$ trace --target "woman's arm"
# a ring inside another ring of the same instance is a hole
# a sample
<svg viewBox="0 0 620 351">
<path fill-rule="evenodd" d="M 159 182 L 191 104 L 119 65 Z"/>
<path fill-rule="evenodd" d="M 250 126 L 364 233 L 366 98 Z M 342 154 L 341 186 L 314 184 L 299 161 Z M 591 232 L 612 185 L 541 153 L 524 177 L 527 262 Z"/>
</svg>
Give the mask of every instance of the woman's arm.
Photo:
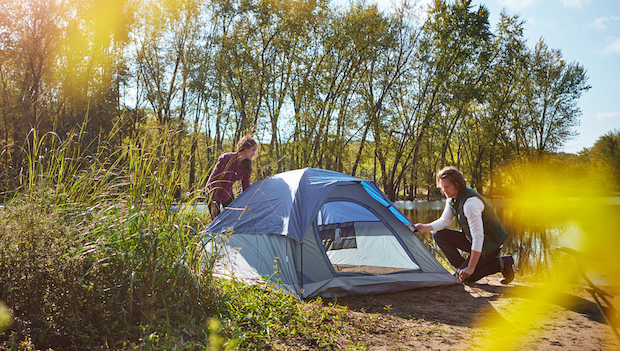
<svg viewBox="0 0 620 351">
<path fill-rule="evenodd" d="M 207 186 L 211 185 L 214 181 L 216 181 L 220 180 L 220 175 L 224 172 L 227 165 L 230 157 L 229 154 L 222 154 L 218 159 L 207 181 Z"/>
<path fill-rule="evenodd" d="M 251 171 L 248 171 L 243 177 L 241 181 L 242 189 L 243 190 L 245 190 L 251 185 L 250 180 L 251 175 Z"/>
</svg>

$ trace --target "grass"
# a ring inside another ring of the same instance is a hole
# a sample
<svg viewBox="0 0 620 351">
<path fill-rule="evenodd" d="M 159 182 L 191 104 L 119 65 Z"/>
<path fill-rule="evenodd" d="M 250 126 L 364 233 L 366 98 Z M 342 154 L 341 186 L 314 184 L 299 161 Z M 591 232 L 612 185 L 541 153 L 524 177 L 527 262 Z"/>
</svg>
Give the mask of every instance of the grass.
<svg viewBox="0 0 620 351">
<path fill-rule="evenodd" d="M 0 295 L 12 309 L 14 321 L 2 338 L 3 345 L 15 349 L 108 349 L 181 350 L 270 349 L 293 341 L 325 349 L 332 349 L 343 331 L 351 330 L 346 321 L 346 310 L 336 306 L 325 307 L 322 301 L 302 302 L 292 295 L 213 278 L 205 268 L 191 259 L 201 244 L 196 231 L 178 224 L 184 220 L 171 216 L 169 225 L 147 225 L 144 210 L 137 214 L 110 206 L 102 206 L 100 211 L 81 211 L 47 208 L 39 203 L 49 195 L 42 195 L 35 200 L 19 197 L 8 203 L 0 213 L 0 240 L 8 244 L 1 247 Z"/>
<path fill-rule="evenodd" d="M 21 180 L 22 185 L 0 209 L 0 240 L 5 244 L 0 247 L 0 297 L 9 308 L 0 309 L 0 346 L 14 350 L 82 350 L 103 349 L 126 350 L 171 350 L 274 349 L 291 342 L 323 349 L 335 349 L 343 333 L 356 333 L 355 327 L 346 321 L 347 310 L 336 306 L 324 306 L 322 301 L 302 302 L 292 295 L 216 279 L 210 274 L 213 261 L 205 261 L 205 238 L 199 234 L 208 222 L 208 214 L 175 210 L 175 193 L 183 169 L 169 164 L 166 157 L 170 147 L 166 133 L 113 149 L 99 147 L 92 155 L 79 148 L 79 134 L 71 135 L 64 141 L 52 132 L 40 137 L 32 132 L 31 144 L 24 147 L 30 158 L 28 173 Z M 197 195 L 184 200 L 188 203 L 201 200 Z"/>
</svg>

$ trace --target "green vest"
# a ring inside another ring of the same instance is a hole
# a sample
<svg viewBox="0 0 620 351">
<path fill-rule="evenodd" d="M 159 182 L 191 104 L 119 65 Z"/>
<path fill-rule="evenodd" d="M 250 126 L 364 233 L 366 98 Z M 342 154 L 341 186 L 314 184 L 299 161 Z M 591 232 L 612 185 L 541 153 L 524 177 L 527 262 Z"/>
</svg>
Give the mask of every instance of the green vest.
<svg viewBox="0 0 620 351">
<path fill-rule="evenodd" d="M 472 240 L 469 226 L 463 210 L 463 206 L 466 200 L 472 197 L 477 197 L 484 203 L 484 209 L 482 213 L 482 217 L 484 233 L 484 241 L 481 256 L 483 257 L 497 249 L 503 244 L 507 236 L 507 233 L 501 224 L 491 204 L 487 201 L 478 193 L 470 187 L 466 187 L 457 193 L 457 197 L 450 200 L 450 207 L 454 216 L 456 216 L 461 229 L 470 241 Z"/>
</svg>

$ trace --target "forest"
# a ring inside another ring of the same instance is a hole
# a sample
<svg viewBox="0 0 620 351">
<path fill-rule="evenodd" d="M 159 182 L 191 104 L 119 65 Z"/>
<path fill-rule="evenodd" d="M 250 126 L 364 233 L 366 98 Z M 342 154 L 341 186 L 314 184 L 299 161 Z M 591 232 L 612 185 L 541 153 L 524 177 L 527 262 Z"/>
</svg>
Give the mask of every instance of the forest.
<svg viewBox="0 0 620 351">
<path fill-rule="evenodd" d="M 177 198 L 201 189 L 219 154 L 233 150 L 235 141 L 244 134 L 254 134 L 261 145 L 252 178 L 259 179 L 286 170 L 309 167 L 329 169 L 376 181 L 390 199 L 410 199 L 435 192 L 434 173 L 447 164 L 461 168 L 471 185 L 488 194 L 502 194 L 518 177 L 505 175 L 525 162 L 536 162 L 551 156 L 575 163 L 573 155 L 556 154 L 575 133 L 581 117 L 579 98 L 590 89 L 586 68 L 576 62 L 567 62 L 559 49 L 549 48 L 542 38 L 532 45 L 525 40 L 523 20 L 503 12 L 498 23 L 491 25 L 487 8 L 467 0 L 436 0 L 427 8 L 408 0 L 387 13 L 374 4 L 360 0 L 345 4 L 323 0 L 286 1 L 282 0 L 120 0 L 98 1 L 73 0 L 0 1 L 0 192 L 6 195 L 28 183 L 28 164 L 37 157 L 44 167 L 47 152 L 71 138 L 70 146 L 84 168 L 103 155 L 109 160 L 118 155 L 114 150 L 136 148 L 159 155 L 164 174 L 177 175 Z M 595 148 L 617 150 L 618 133 L 608 134 L 609 143 Z M 587 163 L 592 150 L 585 149 L 580 156 Z"/>
</svg>

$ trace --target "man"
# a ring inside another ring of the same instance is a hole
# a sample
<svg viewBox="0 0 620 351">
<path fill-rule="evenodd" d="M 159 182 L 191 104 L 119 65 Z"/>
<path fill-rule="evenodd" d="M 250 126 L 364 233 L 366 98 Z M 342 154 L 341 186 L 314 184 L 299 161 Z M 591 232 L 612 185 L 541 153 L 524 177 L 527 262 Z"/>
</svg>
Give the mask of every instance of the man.
<svg viewBox="0 0 620 351">
<path fill-rule="evenodd" d="M 467 186 L 465 178 L 459 170 L 453 167 L 445 167 L 436 175 L 436 182 L 446 197 L 446 206 L 440 218 L 428 224 L 415 224 L 416 228 L 422 232 L 435 231 L 433 238 L 453 266 L 457 269 L 455 274 L 462 282 L 471 283 L 491 274 L 502 272 L 503 276 L 500 282 L 507 285 L 514 279 L 513 260 L 512 256 L 499 256 L 501 247 L 507 237 L 507 233 L 501 224 L 491 204 L 472 188 Z M 455 216 L 461 228 L 461 231 L 446 229 L 451 223 Z M 468 258 L 464 258 L 457 249 L 470 253 Z"/>
</svg>

